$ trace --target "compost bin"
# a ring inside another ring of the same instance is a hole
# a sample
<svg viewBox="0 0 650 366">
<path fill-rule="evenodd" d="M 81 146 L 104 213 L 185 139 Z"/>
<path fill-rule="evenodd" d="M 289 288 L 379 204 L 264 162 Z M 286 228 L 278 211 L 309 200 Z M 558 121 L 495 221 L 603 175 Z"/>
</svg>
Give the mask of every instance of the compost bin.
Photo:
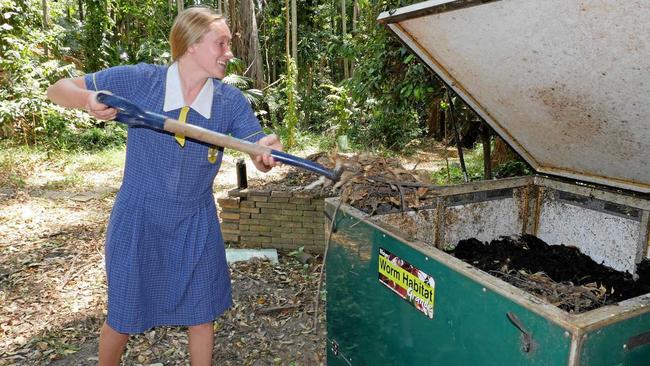
<svg viewBox="0 0 650 366">
<path fill-rule="evenodd" d="M 570 313 L 451 256 L 444 251 L 471 237 L 485 242 L 503 236 L 531 234 L 550 244 L 574 246 L 600 264 L 634 274 L 638 263 L 648 257 L 650 204 L 650 171 L 648 161 L 650 146 L 650 21 L 650 3 L 643 1 L 624 2 L 547 0 L 429 1 L 383 13 L 378 19 L 436 73 L 536 170 L 536 176 L 488 181 L 432 189 L 422 206 L 412 211 L 371 216 L 333 198 L 326 200 L 325 214 L 334 221 L 327 264 L 328 365 L 650 365 L 650 293 L 582 313 Z"/>
</svg>

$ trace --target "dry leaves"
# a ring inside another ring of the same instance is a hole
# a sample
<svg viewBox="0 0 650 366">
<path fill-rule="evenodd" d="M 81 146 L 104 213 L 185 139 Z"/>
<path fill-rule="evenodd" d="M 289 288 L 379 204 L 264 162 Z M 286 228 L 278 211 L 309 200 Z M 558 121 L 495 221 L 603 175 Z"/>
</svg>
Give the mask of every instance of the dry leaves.
<svg viewBox="0 0 650 366">
<path fill-rule="evenodd" d="M 114 197 L 107 194 L 82 203 L 63 195 L 42 195 L 37 192 L 11 192 L 3 198 L 0 208 L 0 365 L 97 365 L 97 338 L 106 313 L 106 291 L 103 254 L 104 232 Z M 238 263 L 232 267 L 233 293 L 235 304 L 215 325 L 215 365 L 273 365 L 278 364 L 317 365 L 325 363 L 325 330 L 315 334 L 311 323 L 313 292 L 317 285 L 320 263 L 303 264 L 291 257 L 283 256 L 279 265 L 259 261 Z M 124 364 L 149 364 L 182 365 L 189 364 L 186 330 L 180 327 L 159 327 L 149 332 L 131 337 L 123 358 Z"/>
<path fill-rule="evenodd" d="M 264 182 L 265 189 L 298 190 L 306 190 L 321 196 L 341 196 L 344 201 L 354 207 L 367 213 L 374 214 L 396 211 L 405 211 L 411 208 L 420 207 L 426 198 L 432 183 L 423 179 L 422 175 L 414 171 L 404 169 L 397 159 L 393 159 L 366 154 L 347 156 L 339 154 L 334 156 L 320 153 L 307 158 L 329 168 L 342 167 L 341 179 L 337 182 L 332 182 L 307 171 L 297 169 L 293 169 L 275 182 Z M 251 187 L 255 186 L 256 182 L 251 182 Z"/>
</svg>

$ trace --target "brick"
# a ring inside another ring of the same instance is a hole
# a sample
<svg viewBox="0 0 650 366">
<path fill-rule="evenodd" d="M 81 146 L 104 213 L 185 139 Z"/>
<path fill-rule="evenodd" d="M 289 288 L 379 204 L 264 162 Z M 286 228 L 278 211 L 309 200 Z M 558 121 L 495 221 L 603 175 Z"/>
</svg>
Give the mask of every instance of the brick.
<svg viewBox="0 0 650 366">
<path fill-rule="evenodd" d="M 315 222 L 309 221 L 311 222 L 303 222 L 302 225 L 303 227 L 308 228 L 324 230 L 324 224 L 322 223 Z M 307 217 L 302 217 L 305 218 Z M 316 231 L 315 229 L 314 231 Z"/>
<path fill-rule="evenodd" d="M 247 194 L 244 190 L 237 189 L 233 189 L 233 190 L 228 191 L 228 196 L 231 197 L 246 197 L 246 193 Z"/>
<path fill-rule="evenodd" d="M 238 242 L 239 240 L 239 235 L 229 234 L 227 233 L 223 233 L 223 240 L 226 242 Z"/>
<path fill-rule="evenodd" d="M 258 210 L 261 210 L 261 213 L 266 214 L 280 215 L 282 214 L 282 210 L 278 209 L 268 208 L 261 208 Z"/>
<path fill-rule="evenodd" d="M 242 235 L 240 241 L 243 243 L 271 243 L 273 238 L 269 237 L 259 236 L 254 236 Z"/>
<path fill-rule="evenodd" d="M 239 224 L 237 223 L 231 223 L 225 222 L 221 224 L 221 226 L 222 230 L 226 229 L 231 230 L 238 230 L 239 228 Z"/>
<path fill-rule="evenodd" d="M 316 207 L 312 205 L 296 205 L 296 209 L 302 211 L 315 211 L 316 209 Z"/>
<path fill-rule="evenodd" d="M 281 208 L 278 203 L 262 202 L 257 201 L 255 205 L 256 207 L 265 208 Z"/>
<path fill-rule="evenodd" d="M 271 192 L 270 190 L 249 190 L 248 195 L 249 197 L 254 196 L 263 196 L 267 197 L 270 196 Z"/>
<path fill-rule="evenodd" d="M 303 215 L 303 211 L 292 210 L 288 210 L 284 209 L 282 210 L 281 211 L 282 215 L 291 216 L 301 216 Z"/>
<path fill-rule="evenodd" d="M 297 233 L 289 232 L 291 233 L 281 233 L 280 237 L 284 238 L 301 239 L 312 239 L 312 235 L 311 234 L 307 234 Z"/>
<path fill-rule="evenodd" d="M 288 191 L 279 191 L 273 190 L 275 191 L 271 191 L 271 197 L 280 197 L 287 198 L 292 196 L 292 193 Z"/>
<path fill-rule="evenodd" d="M 227 208 L 238 208 L 239 206 L 239 199 L 235 198 L 219 198 L 218 197 L 217 202 L 220 207 Z"/>
<path fill-rule="evenodd" d="M 244 225 L 240 223 L 239 228 L 239 229 L 241 233 L 248 232 L 250 229 L 250 225 Z"/>
<path fill-rule="evenodd" d="M 272 229 L 268 226 L 256 225 L 250 225 L 250 231 L 253 232 L 270 232 L 271 230 Z"/>
<path fill-rule="evenodd" d="M 286 232 L 287 230 L 287 228 L 286 227 L 278 226 L 272 226 L 271 228 L 271 232 L 273 233 L 277 233 Z"/>
<path fill-rule="evenodd" d="M 286 244 L 290 245 L 294 243 L 293 242 L 291 238 L 284 238 L 276 236 L 275 236 L 273 237 L 272 238 L 272 243 L 275 244 Z"/>
<path fill-rule="evenodd" d="M 307 228 L 304 227 L 300 228 L 292 228 L 292 231 L 295 233 L 302 233 L 311 234 L 313 233 L 313 229 L 311 228 Z"/>
<path fill-rule="evenodd" d="M 298 217 L 295 217 L 295 220 L 298 221 L 305 223 L 305 222 L 309 223 L 313 222 L 314 218 L 309 216 L 302 216 Z"/>
<path fill-rule="evenodd" d="M 250 196 L 247 198 L 251 201 L 258 202 L 268 202 L 269 197 L 268 196 L 264 196 L 258 195 L 260 196 L 252 195 L 254 196 Z"/>
<path fill-rule="evenodd" d="M 251 208 L 255 207 L 255 202 L 253 201 L 243 200 L 241 201 L 240 202 L 240 208 Z"/>
<path fill-rule="evenodd" d="M 239 220 L 240 218 L 240 213 L 226 212 L 222 212 L 220 215 L 220 217 L 224 220 Z"/>
<path fill-rule="evenodd" d="M 308 205 L 311 203 L 311 199 L 309 198 L 303 198 L 292 197 L 289 201 L 290 203 L 299 204 Z"/>
<path fill-rule="evenodd" d="M 324 217 L 324 213 L 321 211 L 301 211 L 303 216 L 315 217 L 316 218 L 320 217 Z"/>
<path fill-rule="evenodd" d="M 309 192 L 305 192 L 297 191 L 295 192 L 293 192 L 293 196 L 297 198 L 310 198 L 314 197 L 314 194 Z"/>
<path fill-rule="evenodd" d="M 241 212 L 255 214 L 260 213 L 260 208 L 252 208 L 242 207 L 244 208 L 240 208 L 240 210 Z"/>
<path fill-rule="evenodd" d="M 313 245 L 314 243 L 314 241 L 310 239 L 294 239 L 294 244 L 302 245 L 306 246 L 309 245 Z"/>
<path fill-rule="evenodd" d="M 288 221 L 282 222 L 282 227 L 287 228 L 297 228 L 302 227 L 302 223 L 300 222 Z"/>
<path fill-rule="evenodd" d="M 269 219 L 257 219 L 256 221 L 258 225 L 273 227 L 277 226 L 277 222 Z"/>
<path fill-rule="evenodd" d="M 257 220 L 251 219 L 240 219 L 239 222 L 240 225 L 249 225 L 254 224 L 258 221 Z"/>
<path fill-rule="evenodd" d="M 286 210 L 290 210 L 294 211 L 296 210 L 296 206 L 295 204 L 287 203 L 277 203 L 278 208 Z"/>
<path fill-rule="evenodd" d="M 287 197 L 275 197 L 271 196 L 271 198 L 269 198 L 268 202 L 275 203 L 287 203 L 289 202 L 289 198 Z"/>
<path fill-rule="evenodd" d="M 292 216 L 278 215 L 269 215 L 270 219 L 276 222 L 278 221 L 281 222 L 294 221 L 295 219 L 296 218 Z"/>
</svg>

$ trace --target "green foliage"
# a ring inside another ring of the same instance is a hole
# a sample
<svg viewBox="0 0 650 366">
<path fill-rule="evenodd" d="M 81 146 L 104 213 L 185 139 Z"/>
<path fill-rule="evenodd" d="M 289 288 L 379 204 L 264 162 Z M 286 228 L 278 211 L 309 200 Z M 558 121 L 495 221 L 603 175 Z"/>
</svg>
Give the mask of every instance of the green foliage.
<svg viewBox="0 0 650 366">
<path fill-rule="evenodd" d="M 298 122 L 298 107 L 299 101 L 296 87 L 297 69 L 294 60 L 289 56 L 287 56 L 287 74 L 284 80 L 284 91 L 286 95 L 287 101 L 285 114 L 281 130 L 285 138 L 285 144 L 288 149 L 296 145 L 296 129 Z"/>
<path fill-rule="evenodd" d="M 39 144 L 50 144 L 55 147 L 60 148 L 67 144 L 67 135 L 75 125 L 89 124 L 90 120 L 85 114 L 59 107 L 48 101 L 45 95 L 45 90 L 56 79 L 78 75 L 74 65 L 65 65 L 55 60 L 50 60 L 45 57 L 45 47 L 51 55 L 57 55 L 64 49 L 59 38 L 51 37 L 51 33 L 62 31 L 61 27 L 55 24 L 50 31 L 42 31 L 37 2 L 23 1 L 16 3 L 0 0 L 4 23 L 0 25 L 1 40 L 0 45 L 0 105 L 0 138 L 10 139 L 16 142 L 30 145 Z"/>
<path fill-rule="evenodd" d="M 477 143 L 474 148 L 468 151 L 464 150 L 465 163 L 470 181 L 476 181 L 485 179 L 484 178 L 483 148 L 481 143 Z M 432 174 L 433 182 L 439 185 L 448 185 L 464 183 L 463 173 L 459 162 L 453 161 L 455 162 L 449 162 L 449 168 L 445 167 L 437 171 Z"/>
<path fill-rule="evenodd" d="M 85 0 L 86 10 L 86 18 L 83 29 L 83 53 L 85 57 L 85 70 L 88 72 L 94 72 L 107 67 L 115 61 L 115 53 L 110 44 L 109 39 L 111 35 L 111 30 L 114 24 L 108 14 L 109 8 L 109 0 Z"/>
<path fill-rule="evenodd" d="M 501 178 L 532 175 L 532 171 L 530 167 L 523 161 L 514 160 L 503 163 L 495 168 L 494 174 L 495 178 Z"/>
<path fill-rule="evenodd" d="M 352 53 L 356 56 L 353 78 L 348 82 L 352 97 L 359 107 L 359 112 L 354 117 L 353 139 L 372 148 L 381 146 L 395 150 L 400 150 L 422 134 L 429 105 L 433 95 L 439 91 L 440 84 L 431 72 L 427 69 L 384 28 L 376 22 L 376 15 L 382 11 L 399 5 L 397 1 L 382 1 L 378 2 L 360 1 L 361 13 L 369 15 L 360 19 L 358 31 L 351 40 Z"/>
<path fill-rule="evenodd" d="M 334 131 L 334 135 L 337 137 L 348 133 L 351 127 L 351 121 L 350 117 L 356 112 L 356 108 L 354 102 L 350 96 L 348 90 L 343 86 L 337 86 L 325 84 L 322 88 L 331 92 L 325 98 L 325 102 L 327 118 L 331 125 L 330 129 Z"/>
</svg>

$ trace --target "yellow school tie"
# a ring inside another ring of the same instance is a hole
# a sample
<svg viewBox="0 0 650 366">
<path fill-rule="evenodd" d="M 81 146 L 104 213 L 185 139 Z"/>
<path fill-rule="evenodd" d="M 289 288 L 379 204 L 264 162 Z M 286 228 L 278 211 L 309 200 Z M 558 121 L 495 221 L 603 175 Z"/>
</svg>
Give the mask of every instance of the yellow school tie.
<svg viewBox="0 0 650 366">
<path fill-rule="evenodd" d="M 181 123 L 186 123 L 187 113 L 188 115 L 189 107 L 187 106 L 183 106 L 185 107 L 182 107 L 179 114 L 178 121 Z M 175 138 L 178 143 L 181 147 L 184 147 L 185 141 L 185 136 L 181 134 L 175 134 Z"/>
</svg>

